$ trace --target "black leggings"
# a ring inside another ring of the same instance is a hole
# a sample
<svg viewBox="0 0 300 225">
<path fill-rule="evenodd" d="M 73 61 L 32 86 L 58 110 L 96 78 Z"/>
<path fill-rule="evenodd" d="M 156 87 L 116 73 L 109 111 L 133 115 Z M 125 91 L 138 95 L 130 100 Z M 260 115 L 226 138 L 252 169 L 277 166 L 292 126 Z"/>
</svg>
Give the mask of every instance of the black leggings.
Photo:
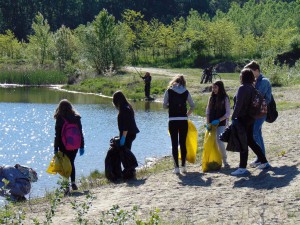
<svg viewBox="0 0 300 225">
<path fill-rule="evenodd" d="M 70 160 L 72 168 L 72 171 L 70 176 L 71 178 L 71 182 L 75 182 L 76 173 L 75 164 L 75 160 L 78 150 L 77 148 L 77 150 L 67 151 L 69 150 L 64 151 L 64 154 L 66 154 Z"/>
<path fill-rule="evenodd" d="M 265 163 L 267 162 L 267 160 L 265 156 L 262 152 L 262 150 L 260 146 L 258 145 L 254 139 L 253 134 L 253 129 L 254 121 L 250 120 L 246 121 L 241 121 L 244 126 L 245 126 L 247 135 L 247 144 L 253 151 L 256 155 L 258 159 L 258 162 Z M 241 151 L 240 154 L 240 163 L 239 167 L 242 168 L 246 168 L 248 159 L 248 152 L 249 154 L 248 147 L 246 151 Z"/>
<path fill-rule="evenodd" d="M 179 143 L 181 151 L 182 166 L 185 166 L 187 150 L 186 152 L 186 140 L 188 129 L 188 124 L 187 120 L 171 120 L 173 121 L 169 121 L 169 130 L 171 138 L 172 146 L 172 153 L 174 160 L 175 166 L 178 167 L 179 167 L 178 158 L 178 136 L 179 138 Z"/>
</svg>

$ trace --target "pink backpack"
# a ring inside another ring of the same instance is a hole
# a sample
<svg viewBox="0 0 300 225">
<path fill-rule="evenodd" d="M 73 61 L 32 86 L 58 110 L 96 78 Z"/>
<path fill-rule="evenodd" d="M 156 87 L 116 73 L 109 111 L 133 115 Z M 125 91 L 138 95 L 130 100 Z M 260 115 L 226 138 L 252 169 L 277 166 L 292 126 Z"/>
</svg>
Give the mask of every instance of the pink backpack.
<svg viewBox="0 0 300 225">
<path fill-rule="evenodd" d="M 62 128 L 61 137 L 62 137 L 62 141 L 67 151 L 68 150 L 75 150 L 81 147 L 81 132 L 77 124 L 70 123 L 64 118 L 63 117 L 64 123 L 64 124 Z"/>
</svg>

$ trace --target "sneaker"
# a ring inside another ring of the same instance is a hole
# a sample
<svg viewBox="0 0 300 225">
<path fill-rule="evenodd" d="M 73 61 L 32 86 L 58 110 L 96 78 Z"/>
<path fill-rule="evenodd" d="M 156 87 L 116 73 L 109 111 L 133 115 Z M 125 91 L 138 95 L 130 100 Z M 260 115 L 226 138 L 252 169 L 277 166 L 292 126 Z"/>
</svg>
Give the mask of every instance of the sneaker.
<svg viewBox="0 0 300 225">
<path fill-rule="evenodd" d="M 253 160 L 250 164 L 250 167 L 255 168 L 259 166 L 260 164 L 261 166 L 261 162 L 258 162 L 256 159 L 254 162 Z"/>
<path fill-rule="evenodd" d="M 247 174 L 249 171 L 247 169 L 243 168 L 238 168 L 237 170 L 231 173 L 231 175 L 235 176 Z"/>
<path fill-rule="evenodd" d="M 231 166 L 227 163 L 225 163 L 224 166 L 225 169 L 229 169 L 230 167 Z"/>
<path fill-rule="evenodd" d="M 182 174 L 183 173 L 187 173 L 187 170 L 185 166 L 184 165 L 181 169 Z"/>
<path fill-rule="evenodd" d="M 178 167 L 175 167 L 173 171 L 174 174 L 180 174 L 180 171 Z"/>
<path fill-rule="evenodd" d="M 270 167 L 270 165 L 267 161 L 266 163 L 261 164 L 256 168 L 261 169 L 266 169 Z"/>
<path fill-rule="evenodd" d="M 70 186 L 72 186 L 72 190 L 78 190 L 78 188 L 76 184 L 74 183 Z"/>
</svg>

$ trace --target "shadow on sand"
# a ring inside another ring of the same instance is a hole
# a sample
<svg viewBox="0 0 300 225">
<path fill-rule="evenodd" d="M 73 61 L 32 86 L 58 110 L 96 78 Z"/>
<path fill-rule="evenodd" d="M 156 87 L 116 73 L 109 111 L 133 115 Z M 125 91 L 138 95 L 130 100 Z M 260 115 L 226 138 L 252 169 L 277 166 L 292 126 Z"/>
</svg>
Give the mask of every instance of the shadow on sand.
<svg viewBox="0 0 300 225">
<path fill-rule="evenodd" d="M 201 174 L 198 172 L 189 172 L 184 175 L 184 176 L 180 174 L 178 176 L 181 181 L 181 182 L 178 183 L 184 186 L 188 185 L 189 186 L 210 186 L 212 182 L 212 179 L 210 178 L 206 179 L 208 180 L 203 180 L 202 178 L 202 174 Z"/>
<path fill-rule="evenodd" d="M 292 166 L 272 167 L 268 169 L 263 170 L 256 176 L 241 177 L 240 179 L 234 182 L 234 187 L 238 188 L 239 187 L 248 187 L 258 189 L 266 189 L 281 188 L 289 185 L 289 184 L 299 173 L 299 171 L 296 165 Z"/>
</svg>

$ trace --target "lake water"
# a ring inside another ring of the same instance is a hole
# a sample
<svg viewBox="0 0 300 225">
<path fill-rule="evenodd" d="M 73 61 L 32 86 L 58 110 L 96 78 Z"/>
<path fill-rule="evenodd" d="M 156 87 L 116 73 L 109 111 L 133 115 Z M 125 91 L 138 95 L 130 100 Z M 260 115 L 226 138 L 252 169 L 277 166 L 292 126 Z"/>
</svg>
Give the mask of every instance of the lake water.
<svg viewBox="0 0 300 225">
<path fill-rule="evenodd" d="M 85 140 L 85 154 L 82 156 L 77 155 L 75 163 L 76 163 L 77 180 L 81 175 L 88 176 L 93 170 L 104 171 L 104 161 L 109 145 L 110 138 L 114 136 L 118 135 L 117 122 L 117 111 L 111 103 L 111 99 L 93 95 L 66 92 L 53 89 L 37 87 L 10 87 L 8 88 L 0 88 L 0 165 L 14 165 L 17 163 L 32 167 L 37 171 L 39 179 L 37 183 L 33 183 L 30 197 L 37 197 L 44 196 L 45 193 L 54 189 L 58 186 L 57 181 L 60 175 L 51 175 L 45 172 L 53 155 L 54 126 L 55 122 L 53 115 L 59 101 L 64 98 L 69 99 L 82 117 L 82 122 Z M 140 167 L 144 164 L 146 158 L 153 157 L 161 157 L 167 155 L 171 155 L 171 143 L 167 128 L 167 111 L 163 109 L 161 103 L 149 102 L 131 102 L 135 110 L 136 121 L 140 131 L 136 139 L 133 143 L 132 150 L 136 156 Z M 191 119 L 198 128 L 204 121 L 199 117 L 192 117 Z"/>
</svg>

